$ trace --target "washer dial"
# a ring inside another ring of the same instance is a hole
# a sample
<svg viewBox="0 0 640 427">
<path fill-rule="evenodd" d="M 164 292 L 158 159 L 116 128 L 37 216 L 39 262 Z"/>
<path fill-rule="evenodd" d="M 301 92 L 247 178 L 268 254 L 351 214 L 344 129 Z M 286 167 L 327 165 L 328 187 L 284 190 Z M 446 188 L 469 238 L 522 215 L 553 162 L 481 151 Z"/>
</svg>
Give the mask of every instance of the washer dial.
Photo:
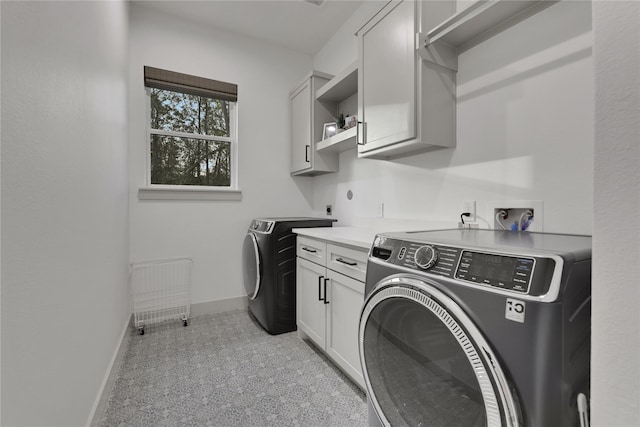
<svg viewBox="0 0 640 427">
<path fill-rule="evenodd" d="M 418 248 L 415 253 L 414 258 L 416 265 L 421 269 L 425 270 L 431 268 L 436 262 L 438 258 L 437 252 L 434 247 L 429 245 L 425 245 Z"/>
</svg>

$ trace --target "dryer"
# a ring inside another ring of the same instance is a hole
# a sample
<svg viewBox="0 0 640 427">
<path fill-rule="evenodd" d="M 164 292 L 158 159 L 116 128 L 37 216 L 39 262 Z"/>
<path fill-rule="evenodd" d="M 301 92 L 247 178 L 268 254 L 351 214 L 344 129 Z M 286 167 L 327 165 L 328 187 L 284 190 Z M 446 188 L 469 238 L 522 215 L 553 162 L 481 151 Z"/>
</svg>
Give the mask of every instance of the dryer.
<svg viewBox="0 0 640 427">
<path fill-rule="evenodd" d="M 369 425 L 374 426 L 577 426 L 588 417 L 584 407 L 589 395 L 591 294 L 591 237 L 584 236 L 488 230 L 461 229 L 405 233 L 387 233 L 376 236 L 369 256 L 365 288 L 365 301 L 360 320 L 359 346 L 369 403 Z"/>
<path fill-rule="evenodd" d="M 247 233 L 244 239 L 242 253 L 244 285 L 249 300 L 248 304 L 249 310 L 266 331 L 272 334 L 278 334 L 296 330 L 296 234 L 292 233 L 293 228 L 331 227 L 336 220 L 300 217 L 290 218 L 265 218 L 252 220 Z"/>
</svg>

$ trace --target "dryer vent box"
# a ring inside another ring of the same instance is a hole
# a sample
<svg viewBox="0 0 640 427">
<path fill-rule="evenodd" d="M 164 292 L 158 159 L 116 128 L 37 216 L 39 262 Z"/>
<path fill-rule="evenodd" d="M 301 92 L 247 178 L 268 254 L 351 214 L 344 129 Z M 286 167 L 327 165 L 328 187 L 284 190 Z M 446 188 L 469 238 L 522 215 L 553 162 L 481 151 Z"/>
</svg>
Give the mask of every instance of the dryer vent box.
<svg viewBox="0 0 640 427">
<path fill-rule="evenodd" d="M 487 219 L 492 228 L 499 230 L 505 228 L 510 230 L 517 226 L 521 221 L 525 222 L 529 216 L 525 214 L 529 211 L 533 212 L 533 219 L 526 231 L 543 232 L 543 201 L 496 201 L 487 203 Z M 500 214 L 502 210 L 506 213 L 506 217 Z"/>
</svg>

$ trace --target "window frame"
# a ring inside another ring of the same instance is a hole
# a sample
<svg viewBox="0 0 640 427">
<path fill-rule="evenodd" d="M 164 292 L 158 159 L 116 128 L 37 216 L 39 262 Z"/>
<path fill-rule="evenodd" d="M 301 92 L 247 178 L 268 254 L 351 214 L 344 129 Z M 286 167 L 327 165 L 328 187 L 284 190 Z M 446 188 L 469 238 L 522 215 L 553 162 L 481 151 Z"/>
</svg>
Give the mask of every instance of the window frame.
<svg viewBox="0 0 640 427">
<path fill-rule="evenodd" d="M 222 100 L 229 103 L 229 133 L 228 137 L 159 130 L 151 128 L 151 88 L 145 86 L 146 120 L 145 165 L 145 188 L 139 188 L 138 195 L 140 199 L 157 200 L 193 199 L 198 200 L 241 200 L 241 192 L 239 188 L 238 169 L 239 165 L 238 158 L 238 101 L 232 101 Z M 231 169 L 229 186 L 178 185 L 162 184 L 152 184 L 151 179 L 151 135 L 164 135 L 184 138 L 226 142 L 230 143 L 230 165 Z M 174 90 L 173 92 L 183 93 Z"/>
</svg>

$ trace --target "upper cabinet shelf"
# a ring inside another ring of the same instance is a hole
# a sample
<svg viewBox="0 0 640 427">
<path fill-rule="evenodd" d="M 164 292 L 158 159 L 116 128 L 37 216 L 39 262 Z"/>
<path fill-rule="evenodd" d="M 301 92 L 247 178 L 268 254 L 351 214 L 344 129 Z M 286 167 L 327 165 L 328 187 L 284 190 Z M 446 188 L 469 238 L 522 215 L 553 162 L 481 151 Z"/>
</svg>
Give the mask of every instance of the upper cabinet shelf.
<svg viewBox="0 0 640 427">
<path fill-rule="evenodd" d="M 358 85 L 358 63 L 356 61 L 345 69 L 316 91 L 316 98 L 318 101 L 329 102 L 340 102 L 357 93 Z"/>
<path fill-rule="evenodd" d="M 321 152 L 342 152 L 356 147 L 357 131 L 357 127 L 353 127 L 334 136 L 321 141 L 316 144 L 316 149 Z"/>
<path fill-rule="evenodd" d="M 438 41 L 455 48 L 459 53 L 470 48 L 508 28 L 524 20 L 547 7 L 558 2 L 559 0 L 479 0 L 459 13 L 454 15 L 426 33 L 426 45 Z"/>
</svg>

